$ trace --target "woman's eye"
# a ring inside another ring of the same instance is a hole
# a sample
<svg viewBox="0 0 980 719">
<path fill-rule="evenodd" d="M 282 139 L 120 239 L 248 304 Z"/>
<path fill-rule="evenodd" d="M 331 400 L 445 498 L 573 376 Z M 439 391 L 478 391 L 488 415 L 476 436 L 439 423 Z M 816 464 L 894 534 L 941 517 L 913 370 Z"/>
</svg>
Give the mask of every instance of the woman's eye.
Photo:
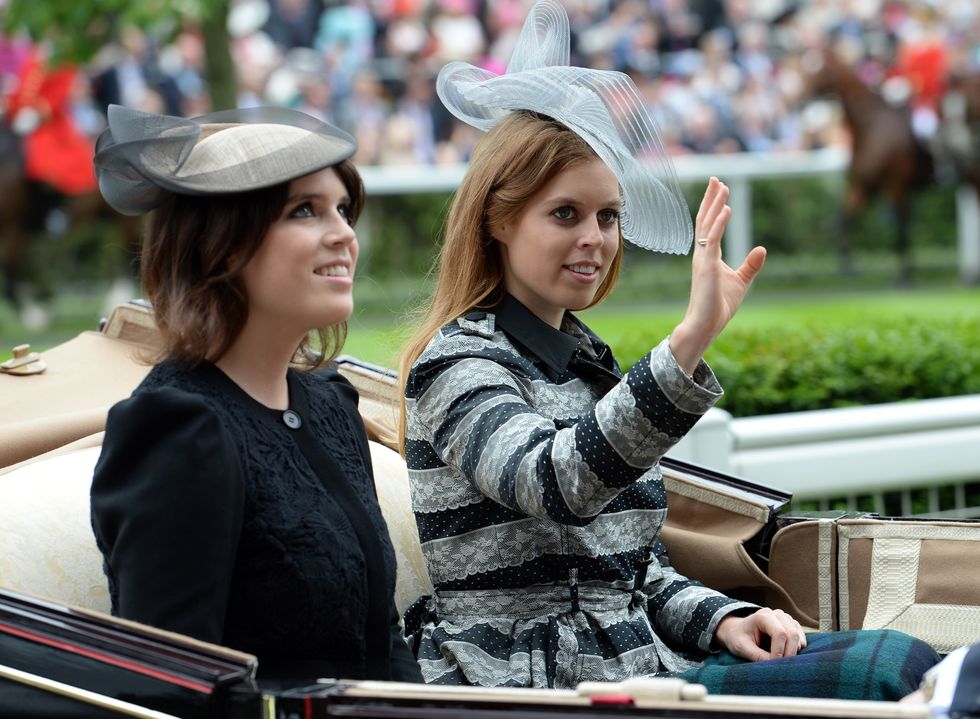
<svg viewBox="0 0 980 719">
<path fill-rule="evenodd" d="M 574 213 L 571 207 L 565 206 L 557 209 L 553 211 L 553 215 L 556 219 L 561 220 L 568 220 L 573 218 Z"/>
<path fill-rule="evenodd" d="M 294 218 L 306 218 L 314 216 L 314 212 L 312 207 L 309 202 L 305 202 L 295 208 L 290 212 L 289 217 Z"/>
<path fill-rule="evenodd" d="M 603 224 L 613 224 L 618 220 L 619 216 L 618 211 L 611 209 L 600 210 L 598 214 L 599 221 Z"/>
<path fill-rule="evenodd" d="M 339 214 L 346 220 L 348 224 L 353 225 L 352 209 L 350 205 L 346 204 L 340 204 L 337 208 Z"/>
</svg>

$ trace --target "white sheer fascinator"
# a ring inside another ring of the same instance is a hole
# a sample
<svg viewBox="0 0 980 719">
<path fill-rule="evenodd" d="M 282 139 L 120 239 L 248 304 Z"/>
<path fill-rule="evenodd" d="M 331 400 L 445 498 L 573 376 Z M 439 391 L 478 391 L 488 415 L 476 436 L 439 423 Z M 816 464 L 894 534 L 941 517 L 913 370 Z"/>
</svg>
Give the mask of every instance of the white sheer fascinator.
<svg viewBox="0 0 980 719">
<path fill-rule="evenodd" d="M 222 111 L 190 119 L 144 112 L 112 104 L 108 110 L 108 127 L 97 140 L 94 162 L 100 189 L 107 202 L 122 214 L 139 215 L 157 207 L 169 193 L 192 195 L 212 195 L 244 192 L 278 185 L 336 164 L 352 156 L 356 149 L 356 142 L 349 134 L 302 112 L 284 108 L 264 107 Z"/>
<path fill-rule="evenodd" d="M 691 216 L 653 117 L 644 106 L 631 79 L 623 73 L 569 66 L 569 19 L 562 5 L 555 0 L 539 0 L 530 11 L 505 74 L 499 75 L 458 60 L 443 67 L 437 79 L 437 93 L 444 104 L 458 119 L 485 132 L 501 119 L 515 110 L 529 110 L 558 120 L 584 139 L 617 177 L 621 193 L 621 226 L 624 239 L 646 249 L 683 255 L 690 249 L 693 232 Z"/>
</svg>

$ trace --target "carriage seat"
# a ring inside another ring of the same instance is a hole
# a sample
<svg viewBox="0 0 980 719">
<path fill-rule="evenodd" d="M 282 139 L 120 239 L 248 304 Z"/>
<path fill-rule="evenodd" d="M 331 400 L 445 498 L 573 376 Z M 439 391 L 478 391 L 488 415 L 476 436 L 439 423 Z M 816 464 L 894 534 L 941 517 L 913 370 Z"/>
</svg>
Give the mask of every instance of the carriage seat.
<svg viewBox="0 0 980 719">
<path fill-rule="evenodd" d="M 68 452 L 53 452 L 0 472 L 0 586 L 58 602 L 105 613 L 110 611 L 108 589 L 102 566 L 102 556 L 96 545 L 90 522 L 89 494 L 94 468 L 102 448 L 97 444 Z M 397 554 L 398 570 L 395 600 L 400 613 L 417 597 L 431 591 L 412 512 L 405 463 L 395 451 L 375 442 L 370 443 L 379 500 Z"/>
</svg>

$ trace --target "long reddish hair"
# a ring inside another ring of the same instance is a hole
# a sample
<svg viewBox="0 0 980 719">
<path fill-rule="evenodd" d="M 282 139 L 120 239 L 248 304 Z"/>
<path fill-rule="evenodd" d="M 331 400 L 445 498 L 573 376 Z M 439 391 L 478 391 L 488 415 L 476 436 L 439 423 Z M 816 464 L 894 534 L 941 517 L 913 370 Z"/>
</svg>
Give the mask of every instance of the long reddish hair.
<svg viewBox="0 0 980 719">
<path fill-rule="evenodd" d="M 400 356 L 399 374 L 403 396 L 409 371 L 432 338 L 444 325 L 474 308 L 491 308 L 503 298 L 504 278 L 501 254 L 494 232 L 506 224 L 517 221 L 530 199 L 558 174 L 572 166 L 597 160 L 598 156 L 584 140 L 560 122 L 529 111 L 517 111 L 498 122 L 474 149 L 469 168 L 452 202 L 447 219 L 443 244 L 436 262 L 436 285 L 432 297 L 422 310 L 420 324 Z M 622 239 L 620 235 L 620 248 L 589 307 L 596 305 L 610 293 L 618 280 L 622 255 Z M 399 445 L 404 450 L 406 422 L 404 403 L 402 403 L 398 432 Z"/>
</svg>

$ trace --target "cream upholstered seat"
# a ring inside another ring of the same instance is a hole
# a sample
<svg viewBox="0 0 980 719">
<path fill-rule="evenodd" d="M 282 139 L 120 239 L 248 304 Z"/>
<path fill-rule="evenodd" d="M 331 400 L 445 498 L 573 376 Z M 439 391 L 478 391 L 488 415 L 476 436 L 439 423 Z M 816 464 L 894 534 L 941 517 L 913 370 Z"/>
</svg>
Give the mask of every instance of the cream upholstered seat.
<svg viewBox="0 0 980 719">
<path fill-rule="evenodd" d="M 95 543 L 89 516 L 89 490 L 94 466 L 100 453 L 100 446 L 95 446 L 23 464 L 0 475 L 0 579 L 0 586 L 33 595 L 96 611 L 109 612 L 110 603 L 102 563 L 102 556 Z"/>
<path fill-rule="evenodd" d="M 371 441 L 371 449 L 374 475 L 379 501 L 397 557 L 397 578 L 395 594 L 395 601 L 400 614 L 419 596 L 432 593 L 432 588 L 422 553 L 415 518 L 411 508 L 411 499 L 405 462 L 397 452 L 381 444 Z"/>
<path fill-rule="evenodd" d="M 96 545 L 90 522 L 89 493 L 94 468 L 101 448 L 96 445 L 68 452 L 46 455 L 3 471 L 0 478 L 0 586 L 94 611 L 109 612 L 110 606 L 107 586 L 102 567 L 102 556 Z M 378 443 L 370 442 L 379 500 L 397 554 L 398 576 L 395 599 L 400 612 L 419 595 L 431 591 L 419 544 L 415 521 L 411 509 L 405 464 L 396 452 Z"/>
</svg>

